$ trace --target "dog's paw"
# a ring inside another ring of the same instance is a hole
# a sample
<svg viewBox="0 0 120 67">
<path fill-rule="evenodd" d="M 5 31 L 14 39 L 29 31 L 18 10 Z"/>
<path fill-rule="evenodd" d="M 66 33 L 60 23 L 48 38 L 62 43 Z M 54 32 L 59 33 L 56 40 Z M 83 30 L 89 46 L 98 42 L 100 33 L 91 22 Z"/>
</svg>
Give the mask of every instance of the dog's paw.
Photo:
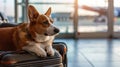
<svg viewBox="0 0 120 67">
<path fill-rule="evenodd" d="M 53 48 L 51 47 L 47 47 L 46 51 L 47 49 L 47 54 L 51 56 L 54 56 L 55 52 Z"/>
<path fill-rule="evenodd" d="M 38 51 L 40 52 L 33 52 L 38 56 L 43 57 L 47 57 L 47 53 L 42 51 Z"/>
<path fill-rule="evenodd" d="M 46 51 L 40 47 L 35 45 L 34 46 L 28 45 L 30 46 L 26 46 L 21 49 L 25 50 L 29 52 L 32 52 L 38 56 L 42 57 L 46 57 L 47 55 Z"/>
</svg>

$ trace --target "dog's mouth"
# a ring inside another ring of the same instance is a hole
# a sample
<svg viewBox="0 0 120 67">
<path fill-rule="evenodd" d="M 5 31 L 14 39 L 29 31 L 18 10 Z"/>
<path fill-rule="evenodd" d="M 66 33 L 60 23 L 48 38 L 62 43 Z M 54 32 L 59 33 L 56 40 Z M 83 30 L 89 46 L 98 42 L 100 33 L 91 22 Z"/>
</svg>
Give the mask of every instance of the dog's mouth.
<svg viewBox="0 0 120 67">
<path fill-rule="evenodd" d="M 48 36 L 48 34 L 46 33 L 43 34 L 46 36 Z"/>
<path fill-rule="evenodd" d="M 58 29 L 54 29 L 52 33 L 50 32 L 45 32 L 44 35 L 47 36 L 51 36 L 56 35 L 61 31 Z"/>
<path fill-rule="evenodd" d="M 58 34 L 59 33 L 48 34 L 49 33 L 44 33 L 45 36 L 53 36 Z"/>
</svg>

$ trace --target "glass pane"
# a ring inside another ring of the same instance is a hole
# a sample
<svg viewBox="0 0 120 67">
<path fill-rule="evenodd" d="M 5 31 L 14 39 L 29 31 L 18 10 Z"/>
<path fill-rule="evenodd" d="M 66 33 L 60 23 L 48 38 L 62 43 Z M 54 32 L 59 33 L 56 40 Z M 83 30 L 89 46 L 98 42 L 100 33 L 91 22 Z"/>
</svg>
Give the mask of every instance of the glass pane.
<svg viewBox="0 0 120 67">
<path fill-rule="evenodd" d="M 18 23 L 19 23 L 23 22 L 22 17 L 22 5 L 18 5 Z"/>
<path fill-rule="evenodd" d="M 14 21 L 14 0 L 0 0 L 0 23 L 4 22 L 8 22 L 13 23 Z"/>
<path fill-rule="evenodd" d="M 107 27 L 107 15 L 108 1 L 106 0 L 78 0 L 79 7 L 78 11 L 79 17 L 78 16 L 79 19 L 78 26 L 79 24 L 78 28 L 78 32 L 107 32 L 108 28 Z"/>
<path fill-rule="evenodd" d="M 114 0 L 114 32 L 120 32 L 120 0 Z"/>
<path fill-rule="evenodd" d="M 21 3 L 23 1 L 21 0 L 17 0 L 18 3 Z"/>
<path fill-rule="evenodd" d="M 53 18 L 54 22 L 54 23 L 58 28 L 59 26 L 59 28 L 62 34 L 63 33 L 73 33 L 74 32 L 73 27 L 73 22 L 71 18 L 70 20 L 70 17 L 74 10 L 73 4 L 71 2 L 75 1 L 73 0 L 67 0 L 63 1 L 59 0 L 44 0 L 46 1 L 42 0 L 43 1 L 39 0 L 41 1 L 36 0 L 38 1 L 30 0 L 29 0 L 29 4 L 33 4 L 37 9 L 38 10 L 40 10 L 38 11 L 44 14 L 50 6 L 52 8 L 52 12 L 51 17 Z M 39 4 L 40 3 L 42 4 Z"/>
</svg>

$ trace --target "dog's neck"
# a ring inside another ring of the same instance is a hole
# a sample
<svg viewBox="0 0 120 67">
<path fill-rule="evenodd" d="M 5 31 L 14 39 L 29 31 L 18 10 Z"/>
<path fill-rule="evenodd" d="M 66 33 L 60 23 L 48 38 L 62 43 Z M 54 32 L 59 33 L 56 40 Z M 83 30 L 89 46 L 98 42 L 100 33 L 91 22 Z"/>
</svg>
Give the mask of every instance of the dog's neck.
<svg viewBox="0 0 120 67">
<path fill-rule="evenodd" d="M 49 40 L 50 38 L 50 36 L 41 35 L 35 32 L 34 33 L 28 29 L 26 29 L 27 37 L 28 38 L 32 40 L 33 41 L 37 42 L 37 43 L 41 42 L 45 42 Z"/>
<path fill-rule="evenodd" d="M 45 42 L 49 40 L 50 40 L 50 36 L 40 35 L 37 33 L 35 33 L 36 37 L 35 38 L 34 37 L 35 41 L 40 42 Z"/>
</svg>

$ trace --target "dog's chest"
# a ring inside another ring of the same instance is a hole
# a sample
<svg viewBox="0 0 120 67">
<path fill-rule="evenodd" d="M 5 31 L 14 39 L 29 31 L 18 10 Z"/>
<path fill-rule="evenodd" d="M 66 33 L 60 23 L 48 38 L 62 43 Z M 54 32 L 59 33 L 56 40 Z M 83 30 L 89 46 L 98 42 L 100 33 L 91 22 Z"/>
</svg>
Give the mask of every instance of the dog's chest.
<svg viewBox="0 0 120 67">
<path fill-rule="evenodd" d="M 51 44 L 43 43 L 37 43 L 41 45 L 39 46 L 44 49 Z"/>
<path fill-rule="evenodd" d="M 39 45 L 40 47 L 44 47 L 50 45 L 48 43 L 44 43 L 40 42 L 40 43 L 32 41 L 27 41 L 26 43 L 29 45 Z"/>
</svg>

